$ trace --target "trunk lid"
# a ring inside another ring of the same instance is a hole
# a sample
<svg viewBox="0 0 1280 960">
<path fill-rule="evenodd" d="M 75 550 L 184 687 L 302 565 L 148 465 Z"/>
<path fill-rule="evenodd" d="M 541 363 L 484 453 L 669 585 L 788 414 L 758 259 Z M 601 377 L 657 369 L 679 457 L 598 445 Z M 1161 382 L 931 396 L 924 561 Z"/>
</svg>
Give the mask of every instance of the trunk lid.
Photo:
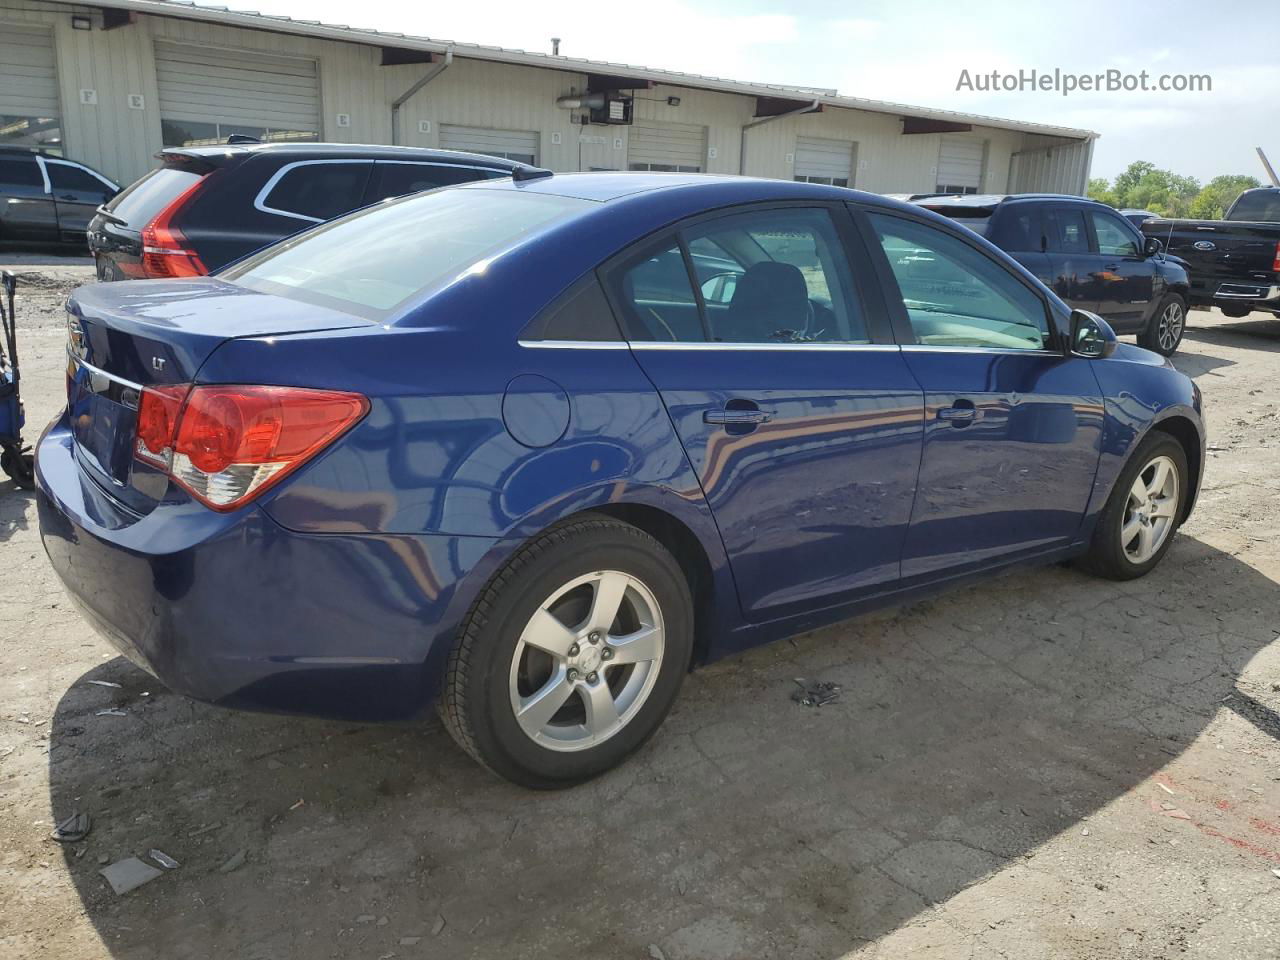
<svg viewBox="0 0 1280 960">
<path fill-rule="evenodd" d="M 67 386 L 70 421 L 80 462 L 107 491 L 138 512 L 147 512 L 168 492 L 168 478 L 161 472 L 133 458 L 140 388 L 194 382 L 201 366 L 219 345 L 231 339 L 367 326 L 369 321 L 325 308 L 252 291 L 210 277 L 173 281 L 151 280 L 85 286 L 74 292 L 68 303 Z"/>
</svg>

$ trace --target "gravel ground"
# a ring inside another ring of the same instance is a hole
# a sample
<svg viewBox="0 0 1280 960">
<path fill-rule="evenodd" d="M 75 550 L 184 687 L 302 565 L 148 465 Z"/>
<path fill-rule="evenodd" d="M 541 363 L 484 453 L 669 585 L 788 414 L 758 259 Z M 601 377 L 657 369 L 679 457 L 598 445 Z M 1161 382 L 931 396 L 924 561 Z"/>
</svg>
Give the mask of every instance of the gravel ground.
<svg viewBox="0 0 1280 960">
<path fill-rule="evenodd" d="M 69 608 L 40 548 L 32 496 L 0 482 L 0 602 L 0 957 L 29 958 L 560 958 L 975 958 L 1280 958 L 1280 410 L 1276 390 L 1280 322 L 1195 313 L 1177 365 L 1201 383 L 1212 442 L 1201 503 L 1156 575 L 1128 584 L 1103 583 L 1064 567 L 1032 570 L 760 649 L 694 673 L 665 729 L 625 767 L 575 791 L 535 795 L 487 777 L 438 728 L 368 727 L 227 712 L 181 699 L 110 651 Z M 92 276 L 82 261 L 26 258 L 21 308 L 26 400 L 33 438 L 61 405 L 64 293 Z M 131 893 L 117 896 L 98 873 L 102 865 L 155 848 L 182 864 Z M 815 710 L 792 703 L 793 677 L 821 677 L 844 685 L 840 701 Z M 63 846 L 46 839 L 54 823 L 77 810 L 95 818 L 88 840 Z"/>
</svg>

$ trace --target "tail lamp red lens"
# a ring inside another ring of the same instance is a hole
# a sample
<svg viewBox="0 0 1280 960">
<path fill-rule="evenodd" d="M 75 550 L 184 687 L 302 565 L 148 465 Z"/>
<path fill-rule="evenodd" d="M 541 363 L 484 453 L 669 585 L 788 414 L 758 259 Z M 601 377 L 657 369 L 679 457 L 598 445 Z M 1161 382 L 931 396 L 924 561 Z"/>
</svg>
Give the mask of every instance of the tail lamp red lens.
<svg viewBox="0 0 1280 960">
<path fill-rule="evenodd" d="M 369 401 L 360 394 L 311 388 L 241 385 L 182 385 L 144 388 L 139 405 L 135 454 L 138 460 L 161 468 L 177 483 L 210 508 L 228 511 L 246 504 L 313 457 L 368 413 Z"/>
<path fill-rule="evenodd" d="M 207 181 L 202 177 L 177 197 L 143 228 L 141 235 L 142 250 L 141 272 L 144 277 L 154 278 L 202 276 L 209 272 L 194 250 L 190 249 L 187 239 L 174 223 L 175 218 L 190 202 Z"/>
<path fill-rule="evenodd" d="M 1272 266 L 1272 270 L 1277 273 L 1280 273 L 1280 242 L 1277 242 L 1276 246 L 1275 255 Z"/>
</svg>

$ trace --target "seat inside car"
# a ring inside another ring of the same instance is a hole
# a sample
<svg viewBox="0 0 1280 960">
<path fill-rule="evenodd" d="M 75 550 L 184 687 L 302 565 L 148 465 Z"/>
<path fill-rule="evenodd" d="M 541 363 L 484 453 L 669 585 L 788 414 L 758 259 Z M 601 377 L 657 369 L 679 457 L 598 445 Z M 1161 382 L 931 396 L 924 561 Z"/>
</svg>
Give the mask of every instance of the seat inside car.
<svg viewBox="0 0 1280 960">
<path fill-rule="evenodd" d="M 806 282 L 800 269 L 792 264 L 774 261 L 761 261 L 750 266 L 738 281 L 732 298 L 726 310 L 715 322 L 715 338 L 738 342 L 766 342 L 778 339 L 778 331 L 804 332 L 808 326 L 811 309 Z"/>
</svg>

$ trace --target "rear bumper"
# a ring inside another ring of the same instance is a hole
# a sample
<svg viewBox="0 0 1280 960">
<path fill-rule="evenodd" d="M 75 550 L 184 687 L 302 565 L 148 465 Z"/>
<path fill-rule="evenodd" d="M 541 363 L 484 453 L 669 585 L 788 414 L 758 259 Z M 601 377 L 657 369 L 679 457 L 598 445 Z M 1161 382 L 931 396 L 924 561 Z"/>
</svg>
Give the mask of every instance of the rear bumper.
<svg viewBox="0 0 1280 960">
<path fill-rule="evenodd" d="M 301 534 L 285 529 L 254 506 L 225 516 L 192 504 L 163 504 L 142 518 L 127 513 L 80 470 L 64 416 L 47 430 L 37 446 L 37 493 L 41 538 L 54 568 L 85 617 L 124 655 L 182 695 L 222 705 L 360 720 L 406 719 L 430 704 L 438 689 L 449 647 L 468 598 L 463 595 L 497 542 L 488 538 L 434 536 Z"/>
<path fill-rule="evenodd" d="M 1222 282 L 1208 281 L 1197 289 L 1193 289 L 1192 300 L 1193 305 L 1226 308 L 1235 307 L 1264 312 L 1280 313 L 1280 285 L 1250 282 Z"/>
</svg>

